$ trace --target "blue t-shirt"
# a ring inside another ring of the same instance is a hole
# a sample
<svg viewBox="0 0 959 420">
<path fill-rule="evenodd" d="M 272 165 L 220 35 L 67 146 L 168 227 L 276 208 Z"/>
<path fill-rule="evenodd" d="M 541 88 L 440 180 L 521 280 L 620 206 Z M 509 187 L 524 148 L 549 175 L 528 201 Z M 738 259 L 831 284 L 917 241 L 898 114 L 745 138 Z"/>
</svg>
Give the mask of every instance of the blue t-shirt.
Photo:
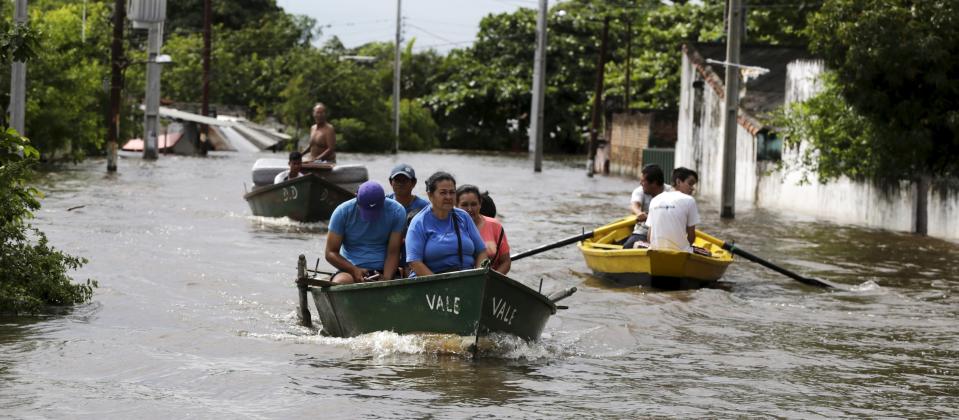
<svg viewBox="0 0 959 420">
<path fill-rule="evenodd" d="M 424 208 L 430 206 L 430 202 L 418 196 L 414 195 L 413 199 L 409 205 L 405 207 L 407 214 L 415 214 Z M 390 194 L 386 195 L 386 197 L 395 200 L 395 192 Z"/>
<path fill-rule="evenodd" d="M 366 222 L 360 219 L 355 197 L 339 205 L 332 214 L 329 225 L 329 231 L 343 236 L 340 254 L 354 265 L 361 268 L 368 269 L 382 270 L 384 266 L 390 234 L 394 232 L 402 233 L 406 223 L 406 212 L 402 205 L 395 201 L 390 199 L 385 200 L 380 218 L 373 222 Z"/>
<path fill-rule="evenodd" d="M 421 261 L 434 273 L 474 268 L 474 253 L 486 250 L 486 245 L 470 216 L 464 211 L 457 208 L 445 219 L 438 219 L 429 208 L 418 213 L 412 220 L 406 235 L 406 246 L 407 262 Z M 454 230 L 453 217 L 456 217 L 462 245 L 462 265 L 459 258 L 457 234 Z"/>
</svg>

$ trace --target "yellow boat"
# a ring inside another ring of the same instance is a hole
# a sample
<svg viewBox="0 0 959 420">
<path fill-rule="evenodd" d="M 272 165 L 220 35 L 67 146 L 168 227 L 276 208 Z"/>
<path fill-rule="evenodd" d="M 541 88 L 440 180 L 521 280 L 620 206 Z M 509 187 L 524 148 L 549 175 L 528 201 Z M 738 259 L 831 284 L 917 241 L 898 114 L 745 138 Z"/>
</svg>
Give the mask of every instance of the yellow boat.
<svg viewBox="0 0 959 420">
<path fill-rule="evenodd" d="M 711 256 L 679 251 L 639 249 L 624 249 L 621 244 L 632 233 L 636 220 L 635 216 L 629 216 L 594 230 L 593 236 L 578 243 L 587 265 L 597 276 L 610 279 L 620 283 L 650 285 L 657 288 L 672 289 L 700 287 L 719 280 L 733 260 L 731 253 L 722 248 L 722 243 L 707 234 L 698 231 L 694 246 L 708 250 Z"/>
</svg>

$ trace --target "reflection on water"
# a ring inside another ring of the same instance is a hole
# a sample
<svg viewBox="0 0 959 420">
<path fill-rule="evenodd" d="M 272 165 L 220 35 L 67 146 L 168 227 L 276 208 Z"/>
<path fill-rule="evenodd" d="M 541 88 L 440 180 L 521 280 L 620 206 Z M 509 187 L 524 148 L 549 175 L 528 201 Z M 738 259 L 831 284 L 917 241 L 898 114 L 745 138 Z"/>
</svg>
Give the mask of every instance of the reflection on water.
<svg viewBox="0 0 959 420">
<path fill-rule="evenodd" d="M 502 336 L 480 341 L 478 359 L 470 353 L 471 338 L 406 335 L 383 332 L 347 339 L 325 337 L 296 324 L 296 255 L 307 254 L 311 267 L 325 245 L 326 226 L 252 217 L 241 194 L 256 155 L 218 154 L 206 159 L 165 156 L 155 163 L 122 157 L 118 175 L 105 175 L 103 161 L 91 161 L 42 176 L 37 182 L 46 195 L 36 223 L 57 247 L 91 260 L 75 277 L 99 280 L 94 303 L 61 315 L 0 322 L 0 412 L 13 417 L 262 417 L 329 416 L 404 417 L 599 417 L 722 417 L 766 415 L 788 417 L 954 417 L 959 415 L 957 400 L 959 245 L 939 240 L 812 221 L 743 208 L 734 221 L 720 221 L 715 203 L 700 202 L 704 230 L 796 271 L 844 285 L 848 290 L 826 291 L 807 286 L 740 259 L 727 270 L 725 289 L 666 291 L 612 285 L 592 276 L 573 245 L 515 262 L 510 276 L 546 293 L 575 285 L 579 290 L 548 323 L 542 339 L 534 344 Z M 445 170 L 492 193 L 514 250 L 526 249 L 591 229 L 624 215 L 635 179 L 584 176 L 580 159 L 546 162 L 543 173 L 533 173 L 527 156 L 444 152 L 394 155 L 344 155 L 342 161 L 366 163 L 372 177 L 387 186 L 388 170 L 401 161 L 412 164 L 424 179 L 435 170 Z"/>
</svg>

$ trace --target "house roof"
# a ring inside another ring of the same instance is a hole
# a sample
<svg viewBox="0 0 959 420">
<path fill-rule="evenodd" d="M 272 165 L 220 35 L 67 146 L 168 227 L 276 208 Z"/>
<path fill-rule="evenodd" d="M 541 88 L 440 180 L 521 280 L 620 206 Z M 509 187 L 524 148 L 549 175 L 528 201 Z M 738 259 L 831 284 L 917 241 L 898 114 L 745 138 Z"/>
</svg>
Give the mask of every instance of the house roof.
<svg viewBox="0 0 959 420">
<path fill-rule="evenodd" d="M 771 71 L 745 83 L 745 96 L 740 99 L 740 108 L 745 112 L 740 115 L 741 122 L 751 131 L 758 131 L 759 127 L 750 127 L 750 125 L 761 125 L 756 118 L 784 104 L 787 72 L 787 64 L 797 60 L 813 60 L 818 59 L 802 47 L 745 44 L 741 47 L 740 64 L 748 66 L 762 67 Z M 725 69 L 722 65 L 706 63 L 707 59 L 726 61 L 726 45 L 722 43 L 693 43 L 684 46 L 684 50 L 699 73 L 721 97 L 724 97 L 725 82 L 724 84 Z"/>
</svg>

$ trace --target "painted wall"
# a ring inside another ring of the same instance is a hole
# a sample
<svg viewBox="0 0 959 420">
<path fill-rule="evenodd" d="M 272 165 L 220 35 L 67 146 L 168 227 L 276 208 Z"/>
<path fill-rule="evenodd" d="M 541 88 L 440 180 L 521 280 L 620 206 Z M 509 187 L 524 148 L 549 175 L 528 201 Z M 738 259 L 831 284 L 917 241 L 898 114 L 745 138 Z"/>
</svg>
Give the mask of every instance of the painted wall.
<svg viewBox="0 0 959 420">
<path fill-rule="evenodd" d="M 937 188 L 931 188 L 928 203 L 928 227 L 927 234 L 930 236 L 954 240 L 959 240 L 959 190 L 955 189 L 941 191 Z"/>
<path fill-rule="evenodd" d="M 681 92 L 676 151 L 676 167 L 682 166 L 696 170 L 701 175 L 697 188 L 697 195 L 719 203 L 722 191 L 722 164 L 724 149 L 723 115 L 724 103 L 723 95 L 707 83 L 699 83 L 699 88 L 693 87 L 695 82 L 704 80 L 684 53 L 681 77 Z M 741 125 L 737 123 L 736 168 L 736 206 L 751 206 L 756 200 L 757 183 L 756 168 L 756 138 Z"/>
<path fill-rule="evenodd" d="M 779 169 L 775 163 L 756 160 L 756 139 L 738 123 L 736 208 L 752 205 L 783 212 L 796 213 L 839 223 L 910 232 L 915 230 L 917 188 L 909 182 L 902 182 L 897 190 L 885 191 L 870 184 L 853 181 L 845 177 L 822 185 L 814 174 L 795 169 Z M 722 120 L 724 100 L 720 91 L 706 82 L 701 90 L 694 88 L 694 82 L 703 78 L 685 53 L 682 62 L 682 84 L 675 165 L 693 168 L 701 174 L 697 195 L 718 202 L 721 196 L 723 139 Z M 959 241 L 959 192 L 930 187 L 928 199 L 928 235 Z M 799 60 L 787 65 L 786 102 L 806 100 L 821 89 L 817 76 L 824 70 L 823 62 L 814 60 Z M 795 167 L 803 147 L 783 150 L 784 168 Z"/>
</svg>

